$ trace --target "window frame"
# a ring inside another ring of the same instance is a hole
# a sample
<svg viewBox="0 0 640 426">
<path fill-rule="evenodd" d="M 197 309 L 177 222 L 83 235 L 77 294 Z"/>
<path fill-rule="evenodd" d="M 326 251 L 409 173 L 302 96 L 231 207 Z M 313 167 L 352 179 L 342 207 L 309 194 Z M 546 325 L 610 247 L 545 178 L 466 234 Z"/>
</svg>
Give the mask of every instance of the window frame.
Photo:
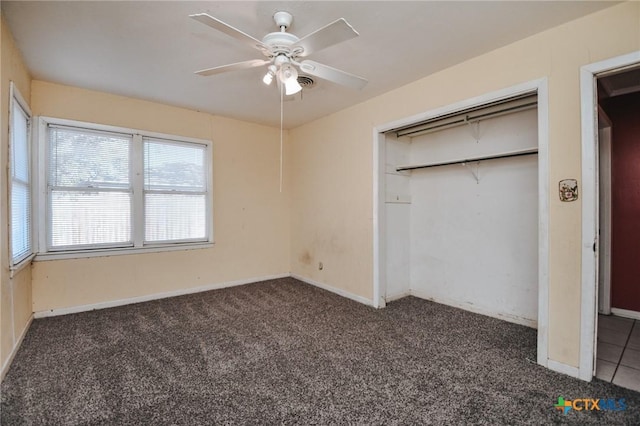
<svg viewBox="0 0 640 426">
<path fill-rule="evenodd" d="M 33 148 L 33 124 L 34 120 L 29 106 L 13 81 L 10 81 L 9 96 L 8 133 L 9 140 L 7 170 L 8 183 L 7 188 L 8 241 L 9 264 L 10 274 L 11 277 L 26 266 L 29 265 L 35 256 L 36 251 L 35 208 L 34 202 L 35 196 L 35 179 L 33 155 L 35 150 Z M 18 106 L 27 117 L 27 131 L 26 142 L 27 146 L 28 172 L 29 178 L 27 184 L 29 188 L 30 218 L 29 222 L 30 252 L 18 258 L 14 258 L 13 253 L 13 222 L 12 205 L 13 183 L 14 179 L 13 174 L 13 135 L 14 103 Z"/>
<path fill-rule="evenodd" d="M 214 247 L 213 162 L 213 141 L 188 137 L 81 121 L 41 116 L 37 119 L 38 127 L 38 185 L 38 249 L 36 260 L 47 260 L 79 258 L 168 251 L 179 251 Z M 132 193 L 131 213 L 131 242 L 119 244 L 98 244 L 83 246 L 56 248 L 50 247 L 51 213 L 48 185 L 49 159 L 49 125 L 85 130 L 89 132 L 105 132 L 132 136 L 130 150 L 131 166 L 129 170 Z M 188 240 L 163 241 L 157 243 L 144 241 L 144 147 L 143 142 L 144 138 L 163 140 L 175 143 L 201 145 L 205 147 L 206 187 L 205 216 L 206 238 L 198 241 Z"/>
<path fill-rule="evenodd" d="M 146 187 L 146 174 L 147 170 L 144 167 L 145 143 L 148 141 L 152 143 L 163 143 L 167 145 L 182 146 L 192 145 L 194 144 L 174 139 L 166 139 L 144 135 L 141 138 L 141 150 L 143 158 L 142 177 L 142 202 L 144 206 L 143 211 L 143 216 L 146 216 L 146 196 L 149 194 L 161 194 L 166 193 L 176 195 L 205 195 L 205 205 L 206 203 L 206 197 L 209 192 L 208 188 L 210 188 L 208 181 L 205 181 L 205 191 L 199 191 L 187 190 L 177 187 L 174 187 L 179 189 L 152 189 Z M 157 245 L 183 243 L 193 243 L 199 241 L 196 239 L 167 240 L 147 240 L 145 235 L 146 229 L 142 229 L 142 235 L 143 244 L 150 246 Z M 211 168 L 212 169 L 211 165 L 206 163 L 205 165 L 207 174 Z M 205 146 L 205 156 L 207 151 Z M 207 222 L 206 227 L 210 226 Z"/>
</svg>

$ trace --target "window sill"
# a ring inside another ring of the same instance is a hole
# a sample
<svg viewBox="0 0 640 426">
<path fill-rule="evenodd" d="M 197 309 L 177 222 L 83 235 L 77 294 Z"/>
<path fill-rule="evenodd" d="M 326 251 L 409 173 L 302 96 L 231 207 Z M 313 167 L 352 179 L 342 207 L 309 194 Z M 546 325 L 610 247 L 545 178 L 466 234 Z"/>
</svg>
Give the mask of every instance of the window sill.
<svg viewBox="0 0 640 426">
<path fill-rule="evenodd" d="M 124 255 L 140 254 L 173 251 L 180 251 L 212 248 L 215 244 L 210 242 L 204 243 L 179 244 L 150 246 L 137 248 L 133 247 L 129 248 L 116 248 L 70 251 L 58 252 L 40 253 L 35 256 L 35 261 L 47 261 L 67 259 L 73 259 L 99 257 L 106 257 Z"/>
<path fill-rule="evenodd" d="M 10 268 L 10 278 L 12 278 L 23 269 L 28 266 L 30 266 L 32 262 L 36 255 L 35 254 L 31 254 L 16 265 L 12 265 Z"/>
</svg>

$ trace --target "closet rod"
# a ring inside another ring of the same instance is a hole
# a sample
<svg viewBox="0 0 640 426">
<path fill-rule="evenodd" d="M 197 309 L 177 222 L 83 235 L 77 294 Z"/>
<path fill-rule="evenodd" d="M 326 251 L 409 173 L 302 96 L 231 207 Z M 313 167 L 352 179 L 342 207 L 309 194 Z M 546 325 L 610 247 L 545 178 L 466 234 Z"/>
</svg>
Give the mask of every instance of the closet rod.
<svg viewBox="0 0 640 426">
<path fill-rule="evenodd" d="M 500 154 L 476 157 L 465 159 L 433 163 L 418 165 L 409 165 L 396 167 L 396 171 L 405 171 L 450 165 L 457 164 L 461 164 L 486 160 L 532 155 L 538 153 L 538 149 L 535 148 L 507 152 Z"/>
<path fill-rule="evenodd" d="M 407 136 L 411 137 L 415 137 L 430 133 L 481 121 L 489 119 L 495 118 L 513 113 L 529 110 L 537 108 L 537 99 L 535 101 L 508 107 L 504 106 L 498 110 L 492 110 L 488 112 L 478 113 L 482 111 L 471 112 L 466 114 L 459 114 L 446 118 L 431 120 L 421 125 L 414 125 L 410 127 L 396 130 L 395 132 L 397 137 Z"/>
</svg>

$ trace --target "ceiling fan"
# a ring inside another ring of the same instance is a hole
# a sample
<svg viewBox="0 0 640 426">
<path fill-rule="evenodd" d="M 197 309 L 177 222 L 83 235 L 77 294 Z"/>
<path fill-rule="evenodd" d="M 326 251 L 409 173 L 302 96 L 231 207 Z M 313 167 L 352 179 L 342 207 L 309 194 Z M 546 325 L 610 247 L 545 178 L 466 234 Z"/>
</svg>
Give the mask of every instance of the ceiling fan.
<svg viewBox="0 0 640 426">
<path fill-rule="evenodd" d="M 202 76 L 209 76 L 226 72 L 247 69 L 256 67 L 267 66 L 267 72 L 262 81 L 269 86 L 276 77 L 279 85 L 284 85 L 286 95 L 293 95 L 302 89 L 298 81 L 298 70 L 305 74 L 323 79 L 337 84 L 355 89 L 361 89 L 367 84 L 367 80 L 363 78 L 308 59 L 301 60 L 312 53 L 350 39 L 359 35 L 345 19 L 341 18 L 301 38 L 286 31 L 290 26 L 294 18 L 289 12 L 279 11 L 274 14 L 273 18 L 280 31 L 269 33 L 259 40 L 228 24 L 206 13 L 192 14 L 190 17 L 210 27 L 226 34 L 260 51 L 266 58 L 245 61 L 201 70 L 195 73 Z"/>
</svg>

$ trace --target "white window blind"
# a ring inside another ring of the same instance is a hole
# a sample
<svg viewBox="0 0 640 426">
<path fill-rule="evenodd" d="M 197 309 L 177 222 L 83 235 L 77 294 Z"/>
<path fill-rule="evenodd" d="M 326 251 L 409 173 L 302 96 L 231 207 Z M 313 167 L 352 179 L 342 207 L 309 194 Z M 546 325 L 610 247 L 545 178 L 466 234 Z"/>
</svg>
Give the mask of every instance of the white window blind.
<svg viewBox="0 0 640 426">
<path fill-rule="evenodd" d="M 46 156 L 46 193 L 42 201 L 47 207 L 45 231 L 40 233 L 44 255 L 59 256 L 75 255 L 90 256 L 105 250 L 112 252 L 136 250 L 161 250 L 212 243 L 211 167 L 212 163 L 210 142 L 119 128 L 62 120 L 42 118 L 47 149 L 40 154 Z"/>
<path fill-rule="evenodd" d="M 14 96 L 11 101 L 11 133 L 10 138 L 11 198 L 11 255 L 12 265 L 16 265 L 33 253 L 32 242 L 31 181 L 30 152 L 30 117 Z"/>
<path fill-rule="evenodd" d="M 144 182 L 145 242 L 180 241 L 202 241 L 207 239 L 206 214 L 207 191 L 206 146 L 195 144 L 183 144 L 144 137 Z"/>
<path fill-rule="evenodd" d="M 50 127 L 49 173 L 48 180 L 50 216 L 49 248 L 54 249 L 88 246 L 115 246 L 132 245 L 131 218 L 132 190 L 130 179 L 131 155 L 130 155 L 132 135 L 121 135 L 87 130 L 58 127 Z"/>
</svg>

